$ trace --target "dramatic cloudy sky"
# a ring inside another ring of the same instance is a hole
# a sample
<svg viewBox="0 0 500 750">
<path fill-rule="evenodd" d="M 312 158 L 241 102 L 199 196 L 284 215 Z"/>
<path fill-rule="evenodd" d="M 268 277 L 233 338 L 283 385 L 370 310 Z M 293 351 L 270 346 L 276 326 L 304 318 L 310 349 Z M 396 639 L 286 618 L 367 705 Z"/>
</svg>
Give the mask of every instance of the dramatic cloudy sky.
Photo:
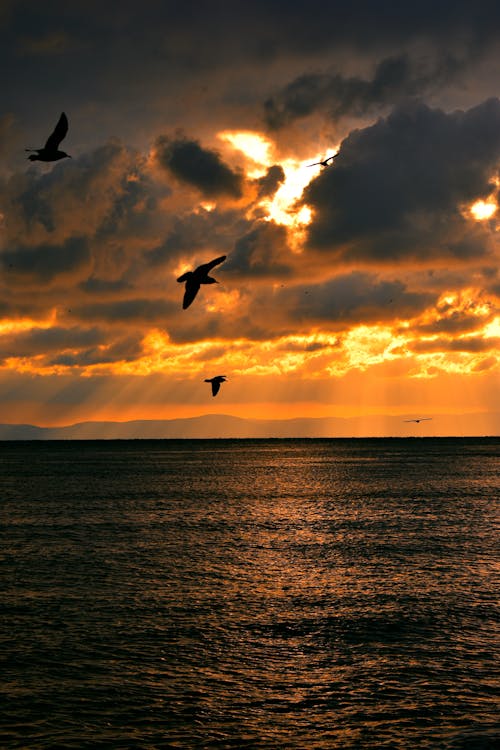
<svg viewBox="0 0 500 750">
<path fill-rule="evenodd" d="M 484 431 L 499 434 L 500 332 L 499 214 L 500 112 L 500 10 L 497 2 L 461 0 L 406 3 L 391 1 L 255 0 L 251 2 L 146 0 L 133 2 L 4 0 L 0 8 L 2 108 L 0 117 L 0 421 L 57 425 L 86 420 L 170 418 L 215 413 L 260 417 L 401 415 L 401 434 L 414 434 L 416 427 L 402 419 L 432 415 L 434 420 L 418 425 L 419 434 L 439 434 L 439 415 L 456 416 L 456 434 L 464 433 L 470 412 L 484 412 Z M 175 279 L 185 271 L 225 253 L 228 259 L 213 272 L 220 284 L 203 287 L 191 308 L 182 311 L 183 288 Z M 54 164 L 27 161 L 24 148 L 42 146 L 63 110 L 71 123 L 62 147 L 73 157 Z M 220 373 L 229 379 L 214 400 L 204 379 Z M 337 153 L 328 167 L 307 165 Z"/>
</svg>

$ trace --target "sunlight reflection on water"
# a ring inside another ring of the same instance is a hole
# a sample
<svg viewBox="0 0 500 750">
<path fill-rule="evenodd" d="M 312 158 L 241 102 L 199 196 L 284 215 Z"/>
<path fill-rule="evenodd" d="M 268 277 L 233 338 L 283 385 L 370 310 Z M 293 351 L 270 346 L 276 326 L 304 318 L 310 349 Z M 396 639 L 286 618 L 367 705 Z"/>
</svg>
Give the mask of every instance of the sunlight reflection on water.
<svg viewBox="0 0 500 750">
<path fill-rule="evenodd" d="M 419 440 L 217 441 L 135 441 L 72 443 L 3 443 L 0 457 L 5 535 L 1 566 L 6 589 L 2 635 L 4 716 L 0 736 L 3 748 L 95 747 L 188 748 L 482 748 L 493 747 L 498 736 L 495 670 L 499 655 L 495 576 L 500 468 L 498 440 Z"/>
</svg>

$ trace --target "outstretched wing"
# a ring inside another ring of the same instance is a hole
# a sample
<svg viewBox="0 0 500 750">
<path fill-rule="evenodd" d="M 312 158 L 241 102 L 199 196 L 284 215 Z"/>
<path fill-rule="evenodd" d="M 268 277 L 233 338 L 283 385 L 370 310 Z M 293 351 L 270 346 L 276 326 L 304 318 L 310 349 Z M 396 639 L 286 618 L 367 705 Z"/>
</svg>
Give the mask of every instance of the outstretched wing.
<svg viewBox="0 0 500 750">
<path fill-rule="evenodd" d="M 227 256 L 225 255 L 217 258 L 213 260 L 208 263 L 202 265 L 197 268 L 196 271 L 203 275 L 207 274 L 211 269 L 220 264 L 225 260 Z"/>
<path fill-rule="evenodd" d="M 189 278 L 186 282 L 185 292 L 183 300 L 183 309 L 187 309 L 191 304 L 195 298 L 200 288 L 200 284 L 190 279 Z"/>
<path fill-rule="evenodd" d="M 47 140 L 45 145 L 45 149 L 50 150 L 57 150 L 60 143 L 66 135 L 68 130 L 68 122 L 66 114 L 63 112 L 60 117 L 58 122 L 54 130 Z"/>
<path fill-rule="evenodd" d="M 220 381 L 216 380 L 213 380 L 212 383 L 212 395 L 215 396 L 216 396 L 219 391 L 220 387 Z"/>
<path fill-rule="evenodd" d="M 323 160 L 307 165 L 305 166 L 310 167 L 318 165 L 327 166 L 329 161 L 337 157 L 339 153 L 333 154 L 335 155 L 330 156 Z"/>
</svg>

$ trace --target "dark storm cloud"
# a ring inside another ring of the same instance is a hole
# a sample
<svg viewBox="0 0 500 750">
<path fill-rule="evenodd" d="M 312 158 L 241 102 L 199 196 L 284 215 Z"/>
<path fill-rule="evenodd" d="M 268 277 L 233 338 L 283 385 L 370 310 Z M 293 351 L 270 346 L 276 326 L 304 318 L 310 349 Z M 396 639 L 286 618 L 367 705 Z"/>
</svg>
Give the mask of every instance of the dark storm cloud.
<svg viewBox="0 0 500 750">
<path fill-rule="evenodd" d="M 131 164 L 129 168 L 125 168 L 121 177 L 113 186 L 115 194 L 108 212 L 103 218 L 101 225 L 97 228 L 96 237 L 103 238 L 121 236 L 140 235 L 149 229 L 152 218 L 156 211 L 159 197 L 169 195 L 170 188 L 161 188 L 152 181 L 139 164 Z"/>
<path fill-rule="evenodd" d="M 258 187 L 258 198 L 272 197 L 274 194 L 285 179 L 285 174 L 283 168 L 279 165 L 273 165 L 268 170 L 266 174 L 262 177 L 257 179 L 256 183 Z"/>
<path fill-rule="evenodd" d="M 331 71 L 339 58 L 346 62 L 345 69 L 336 69 L 342 78 L 361 76 L 349 63 L 362 56 L 377 60 L 400 55 L 402 51 L 419 45 L 452 53 L 464 49 L 463 58 L 474 57 L 491 48 L 498 37 L 500 9 L 493 0 L 474 4 L 467 0 L 409 3 L 394 1 L 325 2 L 321 0 L 286 2 L 280 0 L 201 3 L 197 0 L 179 3 L 151 0 L 143 4 L 129 0 L 108 4 L 92 0 L 35 4 L 30 0 L 17 0 L 5 14 L 0 57 L 0 74 L 5 109 L 18 113 L 30 139 L 38 132 L 43 111 L 66 109 L 70 115 L 72 134 L 82 148 L 107 134 L 119 135 L 136 144 L 151 136 L 150 120 L 167 127 L 197 127 L 197 136 L 207 121 L 220 121 L 221 111 L 239 127 L 255 127 L 263 101 L 293 77 L 319 70 Z"/>
<path fill-rule="evenodd" d="M 50 185 L 51 177 L 47 175 L 40 178 L 32 171 L 29 176 L 33 178 L 29 181 L 24 190 L 17 195 L 14 200 L 18 205 L 20 209 L 20 213 L 24 221 L 24 225 L 30 230 L 33 225 L 40 224 L 48 233 L 53 232 L 55 226 L 52 202 L 46 188 Z"/>
<path fill-rule="evenodd" d="M 232 170 L 221 158 L 217 151 L 203 148 L 198 141 L 179 136 L 172 138 L 161 136 L 156 141 L 157 157 L 160 164 L 180 180 L 194 186 L 209 198 L 218 197 L 226 195 L 236 199 L 242 196 L 243 177 L 242 173 Z"/>
<path fill-rule="evenodd" d="M 376 275 L 357 271 L 340 275 L 325 282 L 272 285 L 264 283 L 265 274 L 261 283 L 250 289 L 235 285 L 240 294 L 237 306 L 231 309 L 231 315 L 207 314 L 199 309 L 193 311 L 196 320 L 177 319 L 169 331 L 172 342 L 181 343 L 217 338 L 230 341 L 237 337 L 257 341 L 271 340 L 281 336 L 302 333 L 310 333 L 312 326 L 321 326 L 322 331 L 338 332 L 359 324 L 391 323 L 395 320 L 412 318 L 419 315 L 435 303 L 435 294 L 410 289 L 401 281 L 384 279 Z M 232 286 L 227 280 L 224 287 L 231 290 Z M 315 351 L 319 348 L 315 343 L 310 351 Z M 253 280 L 259 281 L 257 274 Z"/>
<path fill-rule="evenodd" d="M 90 261 L 90 253 L 87 239 L 80 237 L 71 237 L 61 245 L 41 244 L 31 247 L 20 246 L 14 249 L 8 249 L 2 252 L 0 256 L 4 271 L 15 284 L 23 280 L 48 283 L 60 275 L 74 272 L 86 267 Z"/>
<path fill-rule="evenodd" d="M 17 140 L 16 129 L 16 123 L 14 115 L 11 113 L 0 115 L 0 158 L 5 159 L 9 157 L 13 148 L 14 144 Z"/>
<path fill-rule="evenodd" d="M 121 279 L 115 280 L 110 280 L 102 279 L 92 276 L 79 284 L 79 288 L 83 291 L 89 294 L 95 295 L 120 293 L 132 289 L 132 285 L 128 282 Z"/>
<path fill-rule="evenodd" d="M 489 322 L 495 316 L 493 311 L 488 315 L 479 316 L 458 311 L 454 311 L 449 315 L 427 324 L 414 325 L 412 328 L 413 333 L 426 335 L 431 334 L 440 334 L 456 335 L 465 334 L 473 331 Z"/>
<path fill-rule="evenodd" d="M 192 343 L 209 340 L 213 338 L 228 339 L 230 342 L 235 336 L 235 329 L 239 332 L 238 323 L 236 317 L 233 318 L 231 323 L 232 333 L 228 334 L 224 333 L 225 321 L 218 316 L 211 315 L 207 316 L 205 313 L 203 319 L 199 318 L 193 323 L 187 318 L 176 321 L 176 325 L 169 329 L 169 337 L 172 342 L 176 344 L 183 344 Z"/>
<path fill-rule="evenodd" d="M 38 296 L 22 298 L 16 291 L 9 299 L 2 299 L 0 302 L 0 317 L 14 320 L 24 318 L 36 318 L 40 315 L 43 315 L 46 310 L 44 303 L 40 303 Z M 3 274 L 5 285 L 9 287 L 11 286 L 8 272 Z M 5 295 L 5 286 L 3 291 Z"/>
<path fill-rule="evenodd" d="M 469 269 L 464 273 L 463 265 L 450 263 L 439 267 L 435 266 L 414 268 L 411 272 L 413 281 L 416 286 L 422 286 L 430 291 L 434 291 L 437 299 L 444 292 L 452 290 L 458 291 L 463 289 L 472 287 L 483 290 L 483 292 L 492 292 L 491 286 L 495 281 L 497 270 L 494 266 L 483 266 L 474 264 L 474 268 Z M 456 303 L 443 300 L 439 301 L 439 314 L 444 317 L 448 311 L 456 310 Z M 495 261 L 494 254 L 489 260 Z"/>
<path fill-rule="evenodd" d="M 303 198 L 314 210 L 314 219 L 309 228 L 309 246 L 332 250 L 345 259 L 375 261 L 452 257 L 461 260 L 479 257 L 487 253 L 488 231 L 464 219 L 461 212 L 464 205 L 491 193 L 500 155 L 500 100 L 491 99 L 471 109 L 448 114 L 420 103 L 398 108 L 388 117 L 367 128 L 353 131 L 342 143 L 338 158 L 306 188 Z"/>
<path fill-rule="evenodd" d="M 481 268 L 482 279 L 481 279 L 483 288 L 488 292 L 500 298 L 500 269 L 496 266 L 491 266 Z"/>
<path fill-rule="evenodd" d="M 36 56 L 45 55 L 61 55 L 68 51 L 74 42 L 64 31 L 50 31 L 45 34 L 40 36 L 26 37 L 20 39 L 20 47 L 19 51 L 21 55 L 24 54 Z"/>
<path fill-rule="evenodd" d="M 491 337 L 486 339 L 481 337 L 469 337 L 465 338 L 451 340 L 444 338 L 428 341 L 424 340 L 413 342 L 407 346 L 415 353 L 454 352 L 480 353 L 498 349 L 500 342 L 500 338 Z"/>
<path fill-rule="evenodd" d="M 435 302 L 435 295 L 422 291 L 410 289 L 400 281 L 384 279 L 369 273 L 354 272 L 340 275 L 326 282 L 276 285 L 261 283 L 250 291 L 237 287 L 241 293 L 236 307 L 232 308 L 230 315 L 201 316 L 192 324 L 184 319 L 175 321 L 175 329 L 169 330 L 172 340 L 176 342 L 193 341 L 213 337 L 230 341 L 237 337 L 257 341 L 269 341 L 278 337 L 300 333 L 310 333 L 311 329 L 338 333 L 358 324 L 391 323 L 395 320 L 412 318 L 420 314 Z M 321 349 L 316 342 L 311 342 L 311 352 Z"/>
<path fill-rule="evenodd" d="M 209 313 L 203 309 L 201 315 L 193 315 L 194 321 L 182 316 L 175 320 L 175 325 L 169 327 L 168 331 L 170 340 L 176 344 L 184 344 L 209 341 L 213 339 L 226 342 L 226 351 L 230 357 L 234 340 L 246 339 L 252 341 L 266 342 L 280 335 L 296 333 L 288 321 L 284 323 L 271 309 L 260 304 L 253 306 L 251 299 L 244 295 L 238 302 L 238 307 L 233 309 L 226 315 L 215 312 Z M 256 309 L 258 314 L 254 315 Z"/>
<path fill-rule="evenodd" d="M 92 347 L 76 353 L 62 353 L 47 362 L 48 366 L 54 365 L 73 367 L 73 366 L 82 367 L 108 364 L 126 361 L 128 362 L 133 361 L 140 357 L 142 353 L 142 338 L 138 336 L 131 336 L 122 338 L 108 346 L 104 347 Z"/>
<path fill-rule="evenodd" d="M 179 309 L 179 305 L 164 299 L 136 299 L 109 302 L 96 302 L 90 305 L 76 305 L 72 307 L 72 314 L 84 321 L 95 320 L 110 323 L 114 322 L 126 324 L 133 323 L 150 323 L 161 325 Z"/>
<path fill-rule="evenodd" d="M 5 272 L 1 280 L 3 300 L 8 300 L 11 310 L 21 310 L 27 284 L 51 282 L 51 288 L 45 287 L 42 294 L 35 295 L 40 313 L 44 299 L 47 311 L 61 301 L 54 297 L 54 282 L 64 273 L 64 284 L 76 283 L 72 293 L 72 302 L 77 302 L 82 292 L 103 299 L 110 295 L 124 294 L 139 282 L 145 263 L 143 255 L 169 225 L 168 215 L 158 211 L 158 200 L 167 196 L 164 186 L 154 181 L 143 157 L 115 140 L 63 164 L 58 164 L 47 172 L 43 166 L 30 167 L 23 173 L 19 171 L 0 182 L 0 211 L 4 214 L 0 262 Z"/>
<path fill-rule="evenodd" d="M 287 242 L 287 234 L 285 228 L 272 222 L 261 221 L 236 241 L 233 249 L 224 266 L 225 272 L 240 275 L 246 278 L 255 277 L 266 277 L 285 278 L 291 275 L 292 271 L 291 257 Z"/>
<path fill-rule="evenodd" d="M 423 94 L 429 90 L 433 90 L 446 83 L 460 70 L 460 64 L 449 56 L 430 65 L 428 61 L 417 63 L 404 54 L 399 56 L 387 57 L 377 64 L 372 78 L 368 80 L 358 76 L 346 77 L 340 74 L 316 73 L 304 74 L 295 79 L 276 95 L 265 102 L 265 122 L 272 129 L 279 129 L 318 110 L 329 115 L 334 121 L 345 115 L 361 116 L 387 105 L 393 105 L 399 100 Z"/>
<path fill-rule="evenodd" d="M 4 360 L 11 357 L 31 357 L 50 352 L 62 350 L 75 350 L 91 345 L 95 346 L 105 343 L 106 339 L 105 332 L 96 328 L 88 329 L 82 329 L 77 327 L 65 328 L 55 326 L 50 328 L 34 328 L 28 331 L 17 332 L 13 334 L 0 336 L 0 358 Z"/>
<path fill-rule="evenodd" d="M 371 322 L 391 320 L 395 317 L 411 317 L 425 309 L 434 299 L 433 295 L 423 292 L 410 292 L 403 283 L 398 281 L 380 279 L 370 274 L 356 271 L 348 274 L 344 274 L 323 283 L 308 286 L 304 285 L 296 289 L 280 291 L 276 302 L 288 308 L 290 317 L 297 321 L 329 321 L 333 323 L 343 323 Z"/>
<path fill-rule="evenodd" d="M 304 54 L 353 41 L 358 48 L 375 47 L 396 38 L 403 40 L 430 35 L 440 38 L 462 32 L 464 37 L 484 41 L 494 33 L 499 17 L 498 3 L 488 0 L 474 5 L 468 0 L 422 0 L 418 3 L 402 3 L 397 0 L 354 0 L 349 3 L 336 1 L 325 4 L 323 0 L 242 0 L 229 4 L 224 0 L 201 3 L 197 0 L 185 0 L 181 3 L 150 0 L 142 5 L 132 0 L 122 0 L 118 6 L 91 0 L 75 0 L 69 4 L 59 0 L 38 7 L 28 0 L 21 0 L 13 4 L 9 17 L 10 25 L 17 37 L 43 40 L 49 35 L 65 32 L 77 39 L 95 39 L 101 44 L 111 37 L 115 38 L 114 51 L 121 49 L 120 40 L 132 59 L 162 54 L 166 60 L 179 58 L 186 64 L 199 60 L 199 66 L 238 60 L 244 57 L 268 61 L 284 53 Z"/>
<path fill-rule="evenodd" d="M 492 284 L 489 289 L 489 291 L 490 291 L 498 297 L 500 298 L 500 281 L 495 284 Z"/>
<path fill-rule="evenodd" d="M 179 217 L 173 216 L 170 229 L 161 244 L 155 247 L 146 254 L 147 263 L 154 267 L 161 265 L 183 256 L 190 256 L 197 254 L 215 252 L 219 254 L 226 254 L 232 251 L 235 238 L 248 232 L 252 225 L 252 221 L 246 220 L 241 211 L 226 210 L 216 207 L 213 211 L 196 210 Z M 205 262 L 201 257 L 200 262 Z"/>
<path fill-rule="evenodd" d="M 30 167 L 26 173 L 17 172 L 9 179 L 0 184 L 0 209 L 8 216 L 6 240 L 12 243 L 19 237 L 31 236 L 47 240 L 51 234 L 56 242 L 69 233 L 104 239 L 110 236 L 141 234 L 146 230 L 156 207 L 157 197 L 165 195 L 165 189 L 155 185 L 146 170 L 144 158 L 118 141 L 111 141 L 81 156 L 57 165 L 49 172 L 43 172 L 38 166 Z"/>
</svg>

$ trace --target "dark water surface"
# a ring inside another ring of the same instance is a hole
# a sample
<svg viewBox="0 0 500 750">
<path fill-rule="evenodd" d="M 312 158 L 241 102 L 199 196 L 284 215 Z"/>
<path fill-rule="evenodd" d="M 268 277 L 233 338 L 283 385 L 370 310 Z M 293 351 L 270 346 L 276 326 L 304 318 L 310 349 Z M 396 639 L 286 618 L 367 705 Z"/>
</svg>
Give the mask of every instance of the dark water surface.
<svg viewBox="0 0 500 750">
<path fill-rule="evenodd" d="M 0 443 L 0 492 L 3 533 L 0 566 L 3 588 L 1 639 L 1 748 L 255 748 L 311 750 L 337 748 L 495 748 L 500 746 L 499 696 L 498 521 L 500 493 L 500 439 L 369 439 L 363 440 L 277 440 L 44 442 Z"/>
</svg>

